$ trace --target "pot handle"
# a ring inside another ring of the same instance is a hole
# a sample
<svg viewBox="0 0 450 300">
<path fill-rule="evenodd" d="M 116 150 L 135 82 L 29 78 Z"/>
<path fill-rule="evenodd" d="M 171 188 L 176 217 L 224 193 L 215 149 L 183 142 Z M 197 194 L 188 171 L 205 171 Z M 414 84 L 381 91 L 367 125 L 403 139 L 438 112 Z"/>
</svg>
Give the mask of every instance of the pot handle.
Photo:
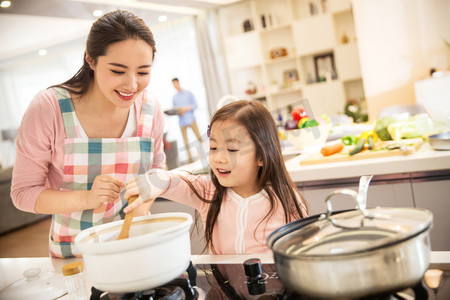
<svg viewBox="0 0 450 300">
<path fill-rule="evenodd" d="M 355 191 L 351 189 L 347 189 L 343 188 L 345 189 L 340 189 L 336 190 L 331 193 L 325 198 L 325 202 L 327 207 L 327 211 L 326 218 L 335 226 L 340 228 L 351 229 L 356 229 L 364 226 L 364 219 L 367 218 L 371 218 L 373 217 L 368 214 L 367 214 L 365 209 L 361 208 L 357 198 L 358 193 Z M 333 196 L 340 195 L 338 194 L 351 196 L 355 201 L 356 205 L 356 209 L 362 214 L 363 218 L 361 218 L 361 222 L 360 222 L 359 226 L 351 227 L 353 226 L 342 225 L 337 222 L 336 219 L 330 217 L 332 216 L 333 210 L 331 199 Z"/>
</svg>

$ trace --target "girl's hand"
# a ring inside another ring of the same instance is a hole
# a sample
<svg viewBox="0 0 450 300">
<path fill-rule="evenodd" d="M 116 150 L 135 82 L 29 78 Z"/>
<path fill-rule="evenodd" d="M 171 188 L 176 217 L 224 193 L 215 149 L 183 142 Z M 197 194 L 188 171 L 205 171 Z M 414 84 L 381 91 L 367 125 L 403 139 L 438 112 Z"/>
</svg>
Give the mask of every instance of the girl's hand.
<svg viewBox="0 0 450 300">
<path fill-rule="evenodd" d="M 153 169 L 144 174 L 139 175 L 128 182 L 126 188 L 125 199 L 127 200 L 133 195 L 139 195 L 137 199 L 131 204 L 127 206 L 124 210 L 125 213 L 129 212 L 139 205 L 145 202 L 146 203 L 152 202 L 165 191 L 169 184 L 170 178 L 167 171 L 162 170 L 158 169 Z"/>
<path fill-rule="evenodd" d="M 89 192 L 89 203 L 94 209 L 99 207 L 106 202 L 114 202 L 120 199 L 120 189 L 126 185 L 120 180 L 113 177 L 109 175 L 100 175 L 95 178 L 91 189 Z"/>
</svg>

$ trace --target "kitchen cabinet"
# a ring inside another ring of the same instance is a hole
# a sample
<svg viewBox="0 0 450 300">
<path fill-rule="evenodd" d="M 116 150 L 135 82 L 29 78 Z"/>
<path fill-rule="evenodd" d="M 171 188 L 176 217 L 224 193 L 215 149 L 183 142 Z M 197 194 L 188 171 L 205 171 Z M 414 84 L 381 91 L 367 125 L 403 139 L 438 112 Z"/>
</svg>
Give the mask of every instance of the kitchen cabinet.
<svg viewBox="0 0 450 300">
<path fill-rule="evenodd" d="M 367 206 L 368 208 L 380 206 L 385 207 L 414 207 L 413 197 L 410 182 L 403 182 L 391 184 L 383 182 L 381 184 L 371 183 L 368 190 L 367 199 Z M 309 206 L 310 215 L 314 215 L 326 212 L 325 197 L 337 189 L 344 188 L 352 189 L 358 191 L 358 184 L 338 185 L 333 188 L 333 184 L 328 184 L 323 186 L 317 186 L 313 188 L 299 186 L 302 193 Z M 332 197 L 333 210 L 337 211 L 342 210 L 355 208 L 355 203 L 350 196 L 340 195 Z"/>
<path fill-rule="evenodd" d="M 368 189 L 367 208 L 379 206 L 388 207 L 410 207 L 425 208 L 433 213 L 434 224 L 430 234 L 432 251 L 446 251 L 450 250 L 450 199 L 449 195 L 450 189 L 450 170 L 442 172 L 436 172 L 404 173 L 375 176 Z M 340 188 L 348 188 L 358 191 L 358 178 L 350 178 L 345 180 L 332 180 L 316 181 L 314 184 L 305 182 L 301 183 L 297 182 L 298 187 L 309 206 L 311 215 L 326 213 L 325 199 L 328 194 Z M 347 209 L 352 209 L 356 206 L 349 196 L 339 195 L 332 198 L 333 210 L 337 211 Z"/>
<path fill-rule="evenodd" d="M 280 113 L 285 116 L 287 104 L 294 105 L 304 98 L 308 99 L 315 114 L 319 115 L 325 113 L 331 115 L 343 112 L 346 103 L 350 98 L 362 102 L 364 93 L 355 31 L 350 0 L 248 0 L 222 7 L 218 11 L 232 94 L 241 97 L 258 99 L 264 102 L 269 110 L 276 114 Z M 245 95 L 250 83 L 256 86 L 254 93 Z"/>
<path fill-rule="evenodd" d="M 430 210 L 433 214 L 434 221 L 433 228 L 431 232 L 431 242 L 433 251 L 441 251 L 450 249 L 450 180 L 440 180 L 436 181 L 413 181 L 414 198 L 416 206 Z"/>
</svg>

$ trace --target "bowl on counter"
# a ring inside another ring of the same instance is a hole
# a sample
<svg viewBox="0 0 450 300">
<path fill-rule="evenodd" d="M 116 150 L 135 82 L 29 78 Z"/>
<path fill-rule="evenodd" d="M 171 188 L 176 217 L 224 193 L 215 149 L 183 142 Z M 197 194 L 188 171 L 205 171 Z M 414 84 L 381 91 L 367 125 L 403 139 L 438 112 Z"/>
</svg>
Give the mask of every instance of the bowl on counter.
<svg viewBox="0 0 450 300">
<path fill-rule="evenodd" d="M 450 150 L 450 131 L 446 131 L 448 132 L 444 132 L 429 136 L 429 142 L 433 149 L 438 150 Z"/>
<path fill-rule="evenodd" d="M 296 149 L 301 150 L 311 146 L 317 146 L 325 144 L 325 143 L 332 128 L 332 124 L 321 125 L 307 128 L 290 130 L 286 130 L 285 133 L 287 139 Z"/>
</svg>

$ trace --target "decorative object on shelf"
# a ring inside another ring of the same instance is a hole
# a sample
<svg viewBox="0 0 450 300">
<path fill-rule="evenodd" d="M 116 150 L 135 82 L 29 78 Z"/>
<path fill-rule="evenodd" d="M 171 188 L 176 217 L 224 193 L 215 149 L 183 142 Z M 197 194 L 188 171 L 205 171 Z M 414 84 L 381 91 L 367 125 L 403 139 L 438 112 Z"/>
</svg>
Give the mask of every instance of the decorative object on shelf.
<svg viewBox="0 0 450 300">
<path fill-rule="evenodd" d="M 326 54 L 314 56 L 314 64 L 316 76 L 316 81 L 318 82 L 322 82 L 327 80 L 327 78 L 331 79 L 337 79 L 337 74 L 335 66 L 334 55 L 333 53 L 330 53 Z"/>
<path fill-rule="evenodd" d="M 272 93 L 277 93 L 279 90 L 280 86 L 278 82 L 279 81 L 274 80 L 274 82 L 273 80 L 270 86 L 272 88 L 270 89 Z"/>
<path fill-rule="evenodd" d="M 327 0 L 321 0 L 321 4 L 322 12 L 323 13 L 325 14 L 327 11 Z"/>
<path fill-rule="evenodd" d="M 286 48 L 282 47 L 277 47 L 279 48 L 274 48 L 270 51 L 270 55 L 271 59 L 277 58 L 280 57 L 287 56 L 287 52 Z"/>
<path fill-rule="evenodd" d="M 243 26 L 244 32 L 248 32 L 253 30 L 254 29 L 252 21 L 249 19 L 248 19 L 243 22 Z"/>
<path fill-rule="evenodd" d="M 341 37 L 341 43 L 343 44 L 347 44 L 349 41 L 349 39 L 346 32 L 344 30 Z"/>
<path fill-rule="evenodd" d="M 312 75 L 309 71 L 308 73 L 307 82 L 309 84 L 314 83 L 314 80 Z"/>
<path fill-rule="evenodd" d="M 266 28 L 266 24 L 267 26 L 266 21 L 266 17 L 263 13 L 263 15 L 261 15 L 261 24 L 262 28 Z"/>
<path fill-rule="evenodd" d="M 291 69 L 284 71 L 283 76 L 284 82 L 284 86 L 287 87 L 292 87 L 294 83 L 294 82 L 299 80 L 298 73 L 296 69 Z"/>
<path fill-rule="evenodd" d="M 349 100 L 348 100 L 345 106 L 344 111 L 346 115 L 352 118 L 355 123 L 363 123 L 368 121 L 368 116 L 366 107 L 365 103 L 365 99 L 362 99 L 361 102 L 360 102 L 355 99 L 351 99 Z"/>
<path fill-rule="evenodd" d="M 257 90 L 257 88 L 254 82 L 253 81 L 249 81 L 247 84 L 247 90 L 246 88 L 245 93 L 251 95 L 256 94 Z"/>
<path fill-rule="evenodd" d="M 313 2 L 309 2 L 309 7 L 310 15 L 312 16 L 318 14 L 318 9 L 315 3 Z"/>
</svg>

